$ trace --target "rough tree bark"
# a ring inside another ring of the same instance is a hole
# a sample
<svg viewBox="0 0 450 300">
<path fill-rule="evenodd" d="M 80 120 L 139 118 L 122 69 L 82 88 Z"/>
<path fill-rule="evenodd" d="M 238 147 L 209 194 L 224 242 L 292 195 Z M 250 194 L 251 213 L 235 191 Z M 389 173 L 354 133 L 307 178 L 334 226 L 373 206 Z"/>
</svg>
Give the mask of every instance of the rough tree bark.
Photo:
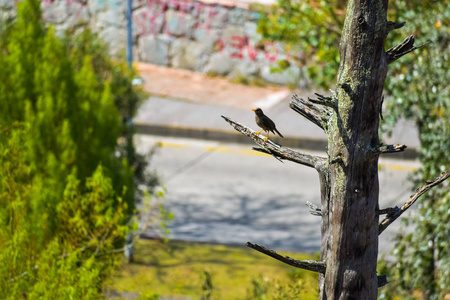
<svg viewBox="0 0 450 300">
<path fill-rule="evenodd" d="M 387 62 L 384 47 L 384 42 L 387 35 L 387 0 L 368 1 L 356 0 L 349 2 L 340 44 L 340 52 L 341 62 L 338 74 L 337 89 L 335 94 L 338 106 L 330 118 L 327 132 L 329 143 L 328 155 L 330 168 L 329 179 L 330 190 L 322 199 L 322 209 L 326 212 L 323 217 L 327 219 L 322 224 L 323 242 L 321 252 L 322 259 L 326 261 L 327 269 L 324 279 L 326 283 L 321 294 L 321 299 L 377 299 L 377 278 L 376 271 L 378 248 L 378 216 L 376 212 L 378 208 L 378 155 L 372 150 L 379 147 L 378 129 L 383 87 L 387 72 Z"/>
<path fill-rule="evenodd" d="M 300 261 L 280 255 L 274 251 L 252 243 L 246 245 L 292 266 L 318 272 L 320 299 L 377 299 L 377 288 L 387 283 L 385 276 L 377 276 L 378 236 L 425 192 L 450 177 L 450 172 L 443 173 L 440 177 L 420 188 L 401 208 L 391 208 L 380 210 L 378 206 L 379 187 L 378 180 L 378 158 L 380 154 L 404 151 L 406 145 L 380 145 L 378 130 L 383 98 L 382 93 L 388 65 L 402 56 L 420 47 L 414 47 L 414 37 L 410 36 L 397 46 L 385 51 L 384 44 L 388 31 L 403 27 L 404 23 L 396 24 L 387 20 L 388 0 L 349 0 L 340 46 L 341 63 L 338 74 L 336 91 L 328 97 L 317 94 L 318 98 L 305 100 L 294 95 L 290 107 L 324 130 L 328 137 L 327 158 L 311 156 L 276 144 L 271 141 L 266 142 L 250 128 L 224 117 L 236 130 L 253 138 L 256 143 L 262 147 L 255 149 L 272 155 L 278 159 L 285 159 L 314 168 L 318 171 L 321 187 L 321 209 L 309 204 L 313 209 L 312 213 L 322 217 L 321 230 L 322 236 L 320 258 L 320 262 Z M 380 214 L 388 214 L 380 224 L 378 220 Z"/>
</svg>

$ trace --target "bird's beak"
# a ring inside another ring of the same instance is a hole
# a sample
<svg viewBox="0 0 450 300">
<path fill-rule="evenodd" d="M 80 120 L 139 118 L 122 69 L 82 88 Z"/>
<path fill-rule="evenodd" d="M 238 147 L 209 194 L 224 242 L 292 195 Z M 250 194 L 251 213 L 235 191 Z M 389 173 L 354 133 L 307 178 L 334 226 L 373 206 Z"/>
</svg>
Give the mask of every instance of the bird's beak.
<svg viewBox="0 0 450 300">
<path fill-rule="evenodd" d="M 251 109 L 251 111 L 256 111 L 255 107 L 254 109 Z"/>
</svg>

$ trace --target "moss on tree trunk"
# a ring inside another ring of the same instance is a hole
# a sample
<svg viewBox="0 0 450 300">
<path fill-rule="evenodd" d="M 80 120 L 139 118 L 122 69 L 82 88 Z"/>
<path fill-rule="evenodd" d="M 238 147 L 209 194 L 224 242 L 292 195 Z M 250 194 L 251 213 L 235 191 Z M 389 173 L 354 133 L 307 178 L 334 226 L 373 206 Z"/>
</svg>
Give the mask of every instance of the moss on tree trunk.
<svg viewBox="0 0 450 300">
<path fill-rule="evenodd" d="M 387 73 L 387 63 L 384 48 L 384 43 L 387 32 L 387 1 L 366 1 L 356 0 L 349 3 L 340 45 L 341 61 L 335 95 L 338 105 L 329 121 L 327 131 L 329 143 L 328 155 L 329 169 L 329 189 L 322 194 L 323 217 L 322 228 L 323 236 L 321 254 L 327 265 L 327 270 L 324 279 L 326 284 L 321 286 L 321 299 L 377 299 L 377 276 L 376 271 L 378 247 L 378 217 L 376 213 L 378 206 L 378 156 L 372 151 L 379 146 L 378 127 L 384 81 Z"/>
</svg>

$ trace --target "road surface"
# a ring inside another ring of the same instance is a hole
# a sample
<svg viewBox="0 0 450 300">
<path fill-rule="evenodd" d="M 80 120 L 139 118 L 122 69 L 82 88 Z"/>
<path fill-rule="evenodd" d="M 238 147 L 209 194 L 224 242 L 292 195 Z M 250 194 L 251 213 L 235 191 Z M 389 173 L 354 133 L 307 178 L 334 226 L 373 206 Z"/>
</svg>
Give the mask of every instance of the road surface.
<svg viewBox="0 0 450 300">
<path fill-rule="evenodd" d="M 303 252 L 317 252 L 320 247 L 320 217 L 311 215 L 305 203 L 308 201 L 320 205 L 319 183 L 318 177 L 314 169 L 286 161 L 282 163 L 272 157 L 251 150 L 251 146 L 189 139 L 180 139 L 141 135 L 137 135 L 135 140 L 138 152 L 147 153 L 153 146 L 158 145 L 156 153 L 151 160 L 151 168 L 156 170 L 167 189 L 165 202 L 167 207 L 175 216 L 170 226 L 170 238 L 196 241 L 226 243 L 244 245 L 248 241 L 260 244 L 273 249 Z M 407 200 L 410 194 L 411 186 L 406 176 L 419 165 L 410 161 L 380 159 L 380 207 L 399 205 Z M 389 253 L 393 246 L 391 239 L 398 232 L 401 222 L 395 222 L 380 237 L 380 253 Z M 325 153 L 304 152 L 324 156 Z"/>
</svg>

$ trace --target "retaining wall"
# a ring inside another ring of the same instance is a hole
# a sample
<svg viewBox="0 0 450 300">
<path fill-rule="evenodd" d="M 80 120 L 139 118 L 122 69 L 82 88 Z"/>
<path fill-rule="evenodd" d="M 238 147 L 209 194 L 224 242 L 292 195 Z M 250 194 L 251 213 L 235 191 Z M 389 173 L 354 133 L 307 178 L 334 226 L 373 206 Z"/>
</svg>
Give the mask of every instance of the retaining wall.
<svg viewBox="0 0 450 300">
<path fill-rule="evenodd" d="M 171 67 L 186 69 L 206 74 L 236 77 L 260 77 L 270 82 L 284 84 L 297 84 L 302 77 L 301 69 L 293 64 L 282 74 L 270 72 L 270 67 L 279 59 L 290 60 L 291 54 L 285 50 L 282 44 L 273 42 L 261 41 L 261 36 L 257 32 L 257 22 L 260 14 L 247 8 L 248 4 L 228 2 L 210 3 L 197 1 L 175 0 L 133 0 L 133 30 L 134 60 Z M 89 26 L 103 38 L 110 46 L 111 55 L 124 55 L 126 46 L 126 0 L 41 0 L 44 20 L 54 25 L 59 33 L 75 25 L 78 30 L 82 30 L 84 26 Z M 0 12 L 3 19 L 15 16 L 17 0 L 0 0 Z"/>
</svg>

